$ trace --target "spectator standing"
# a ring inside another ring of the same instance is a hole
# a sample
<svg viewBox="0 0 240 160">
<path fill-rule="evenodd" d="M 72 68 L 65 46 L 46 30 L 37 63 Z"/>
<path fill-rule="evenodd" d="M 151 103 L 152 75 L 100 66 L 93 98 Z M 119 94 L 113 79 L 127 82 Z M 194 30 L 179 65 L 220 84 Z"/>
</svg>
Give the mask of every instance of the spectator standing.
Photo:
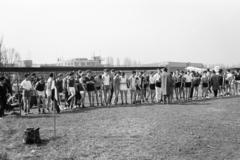
<svg viewBox="0 0 240 160">
<path fill-rule="evenodd" d="M 210 82 L 212 89 L 214 93 L 214 94 L 215 99 L 218 95 L 219 87 L 219 75 L 216 74 L 215 70 L 213 70 L 212 75 Z"/>
<path fill-rule="evenodd" d="M 125 104 L 127 104 L 127 94 L 128 90 L 127 83 L 127 79 L 124 72 L 122 72 L 120 78 L 120 91 L 122 104 L 123 106 L 124 102 L 124 98 L 125 100 Z"/>
<path fill-rule="evenodd" d="M 52 103 L 51 99 L 52 93 L 52 88 L 51 90 L 53 81 L 53 76 L 54 76 L 52 72 L 51 74 L 50 72 L 49 77 L 46 84 L 46 89 L 47 103 L 46 107 L 47 107 L 48 112 L 50 112 L 51 103 Z"/>
<path fill-rule="evenodd" d="M 116 106 L 118 102 L 118 98 L 120 91 L 120 72 L 117 72 L 113 79 L 113 88 L 115 95 L 114 103 Z"/>
<path fill-rule="evenodd" d="M 111 79 L 110 81 L 110 75 L 108 70 L 106 69 L 105 68 L 103 75 L 102 74 L 103 86 L 104 100 L 106 106 L 111 105 L 109 104 L 110 100 L 110 96 L 111 92 L 110 85 L 111 85 L 110 83 Z"/>
<path fill-rule="evenodd" d="M 163 68 L 162 70 L 161 79 L 161 93 L 162 91 L 161 95 L 163 96 L 163 102 L 164 104 L 169 102 L 167 102 L 168 95 L 169 97 L 170 87 L 170 76 L 167 72 L 167 68 Z"/>
<path fill-rule="evenodd" d="M 151 72 L 149 78 L 149 83 L 150 91 L 151 103 L 154 103 L 155 95 L 155 83 L 154 76 L 154 72 Z"/>
<path fill-rule="evenodd" d="M 22 97 L 23 95 L 22 99 L 23 98 L 24 111 L 25 115 L 29 114 L 30 112 L 30 105 L 31 91 L 33 87 L 32 86 L 31 82 L 29 78 L 29 74 L 25 74 L 25 78 L 21 83 L 20 85 L 23 90 Z"/>
<path fill-rule="evenodd" d="M 156 74 L 154 75 L 155 87 L 156 95 L 155 93 L 156 102 L 159 103 L 162 101 L 162 96 L 161 92 L 162 94 L 161 89 L 161 71 L 162 70 L 158 69 Z"/>
<path fill-rule="evenodd" d="M 131 104 L 135 104 L 136 102 L 136 77 L 137 79 L 136 75 L 136 71 L 132 71 L 132 75 L 129 77 L 128 81 L 130 90 L 130 94 Z"/>
<path fill-rule="evenodd" d="M 36 83 L 35 88 L 35 89 L 37 93 L 37 101 L 39 115 L 41 112 L 41 107 L 42 109 L 42 113 L 45 113 L 45 84 L 44 79 L 42 76 L 39 81 Z"/>
</svg>

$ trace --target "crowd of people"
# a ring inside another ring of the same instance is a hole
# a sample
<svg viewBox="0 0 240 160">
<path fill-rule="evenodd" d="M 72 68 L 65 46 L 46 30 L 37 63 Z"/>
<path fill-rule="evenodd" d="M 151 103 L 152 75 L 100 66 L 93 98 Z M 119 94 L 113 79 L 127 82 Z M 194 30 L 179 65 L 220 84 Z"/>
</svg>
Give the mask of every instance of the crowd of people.
<svg viewBox="0 0 240 160">
<path fill-rule="evenodd" d="M 167 68 L 160 68 L 155 71 L 135 71 L 129 72 L 110 70 L 106 69 L 102 72 L 94 72 L 89 70 L 85 71 L 72 72 L 65 74 L 58 74 L 50 73 L 47 79 L 43 75 L 29 74 L 25 74 L 24 79 L 20 84 L 19 89 L 21 94 L 19 96 L 16 91 L 12 92 L 11 82 L 9 78 L 4 77 L 0 77 L 0 117 L 4 116 L 4 110 L 9 103 L 13 103 L 16 99 L 20 97 L 20 101 L 23 105 L 23 110 L 25 115 L 29 114 L 32 107 L 34 105 L 38 106 L 38 113 L 45 113 L 50 112 L 55 108 L 58 113 L 62 110 L 99 106 L 106 106 L 110 107 L 114 105 L 121 105 L 149 103 L 169 104 L 172 103 L 182 103 L 200 99 L 206 99 L 210 97 L 218 97 L 236 95 L 240 94 L 240 71 L 221 70 L 217 71 L 208 69 L 200 73 L 193 71 L 183 71 L 177 70 L 174 72 L 168 72 Z M 33 96 L 36 100 L 36 103 L 31 105 Z"/>
</svg>

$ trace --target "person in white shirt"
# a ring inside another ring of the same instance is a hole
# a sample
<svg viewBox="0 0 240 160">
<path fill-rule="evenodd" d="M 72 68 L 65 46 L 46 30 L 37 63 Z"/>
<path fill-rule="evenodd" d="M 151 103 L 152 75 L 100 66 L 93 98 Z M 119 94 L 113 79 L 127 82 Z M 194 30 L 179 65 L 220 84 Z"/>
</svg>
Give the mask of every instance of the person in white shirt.
<svg viewBox="0 0 240 160">
<path fill-rule="evenodd" d="M 24 111 L 25 115 L 29 114 L 30 112 L 30 102 L 31 94 L 32 86 L 31 82 L 29 78 L 29 74 L 25 74 L 25 79 L 21 82 L 20 86 L 23 91 L 23 96 L 22 100 L 23 98 Z"/>
<path fill-rule="evenodd" d="M 161 92 L 162 94 L 161 89 L 161 71 L 162 70 L 158 69 L 156 74 L 154 75 L 155 89 L 156 95 L 155 93 L 156 102 L 159 103 L 162 101 L 162 96 Z"/>
<path fill-rule="evenodd" d="M 124 104 L 124 100 L 123 95 L 124 93 L 125 100 L 125 104 L 127 104 L 127 94 L 128 90 L 127 83 L 127 79 L 124 72 L 122 72 L 120 78 L 120 91 L 122 104 Z"/>
<path fill-rule="evenodd" d="M 225 79 L 226 91 L 226 95 L 229 96 L 230 96 L 230 95 L 232 91 L 231 86 L 233 78 L 233 74 L 229 71 L 231 70 L 227 70 L 226 76 Z"/>
<path fill-rule="evenodd" d="M 128 81 L 130 90 L 131 98 L 130 97 L 131 101 L 131 104 L 135 104 L 136 102 L 136 71 L 132 71 L 132 75 L 129 77 Z"/>
<path fill-rule="evenodd" d="M 149 77 L 150 89 L 151 102 L 154 103 L 154 99 L 156 94 L 155 93 L 155 83 L 154 74 L 155 76 L 154 72 L 151 72 Z"/>
<path fill-rule="evenodd" d="M 107 107 L 109 104 L 109 100 L 111 92 L 110 89 L 110 78 L 109 71 L 106 69 L 105 68 L 104 73 L 102 76 L 103 89 L 104 97 L 104 101 Z"/>
<path fill-rule="evenodd" d="M 190 99 L 190 92 L 191 90 L 193 77 L 192 76 L 190 73 L 190 71 L 187 71 L 184 76 L 185 82 L 185 87 L 184 85 L 185 89 L 185 97 L 187 101 Z"/>
<path fill-rule="evenodd" d="M 53 79 L 53 73 L 50 73 L 49 77 L 47 81 L 46 88 L 47 101 L 47 105 L 46 106 L 49 113 L 50 111 L 51 99 L 52 93 Z"/>
</svg>

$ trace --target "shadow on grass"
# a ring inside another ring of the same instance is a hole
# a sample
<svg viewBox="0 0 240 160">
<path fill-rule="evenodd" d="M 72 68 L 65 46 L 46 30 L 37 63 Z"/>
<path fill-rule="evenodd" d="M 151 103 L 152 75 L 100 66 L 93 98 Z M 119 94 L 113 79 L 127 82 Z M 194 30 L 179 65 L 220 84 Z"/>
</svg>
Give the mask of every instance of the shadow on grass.
<svg viewBox="0 0 240 160">
<path fill-rule="evenodd" d="M 20 118 L 27 119 L 42 118 L 52 118 L 55 116 L 51 113 L 47 114 L 32 114 L 21 116 L 18 117 Z M 59 117 L 59 114 L 56 114 L 56 117 Z"/>
<path fill-rule="evenodd" d="M 65 110 L 60 113 L 60 114 L 77 113 L 81 113 L 90 111 L 95 110 L 102 109 L 106 109 L 121 108 L 126 108 L 135 107 L 135 108 L 147 106 L 154 106 L 159 104 L 131 104 L 125 105 L 117 104 L 119 105 L 107 106 L 95 106 L 93 107 L 79 108 L 71 110 Z"/>
<path fill-rule="evenodd" d="M 179 106 L 198 105 L 209 105 L 213 103 L 209 103 L 212 101 L 224 99 L 232 99 L 240 97 L 240 96 L 228 96 L 230 97 L 212 98 L 204 99 L 194 100 L 187 102 L 178 103 L 176 102 L 170 104 L 154 103 L 135 104 L 131 104 L 123 105 L 120 104 L 111 106 L 99 106 L 82 108 L 78 108 L 71 110 L 62 110 L 60 114 L 56 114 L 56 117 L 59 117 L 60 115 L 69 114 L 73 114 L 82 113 L 94 110 L 101 109 L 105 109 L 120 108 L 128 108 L 133 107 L 138 108 L 136 107 L 154 106 L 174 106 L 181 105 Z M 32 114 L 24 116 L 21 116 L 17 115 L 17 117 L 29 119 L 40 118 L 52 118 L 55 116 L 51 113 L 46 113 L 48 114 Z"/>
<path fill-rule="evenodd" d="M 55 141 L 62 138 L 63 137 L 57 136 L 56 137 L 52 137 L 45 139 L 41 139 L 41 143 L 37 144 L 37 146 L 45 146 L 51 141 Z"/>
<path fill-rule="evenodd" d="M 106 107 L 108 106 L 95 107 L 78 108 L 74 110 L 65 110 L 61 112 L 61 114 L 78 113 L 86 112 L 99 109 L 110 108 L 108 109 L 115 108 L 123 108 L 136 107 L 153 106 L 173 106 L 180 105 L 184 106 L 193 105 L 210 105 L 212 104 L 211 101 L 219 100 L 224 99 L 232 99 L 240 97 L 240 96 L 228 96 L 230 97 L 213 98 L 204 99 L 194 100 L 188 102 L 178 103 L 175 102 L 170 104 L 162 104 L 156 103 L 136 104 L 121 105 L 119 104 L 114 106 Z"/>
<path fill-rule="evenodd" d="M 170 106 L 185 105 L 209 105 L 212 103 L 207 103 L 205 102 L 201 103 L 193 101 L 192 102 L 178 103 L 164 104 L 160 103 L 148 104 L 137 104 L 133 105 L 135 104 L 125 105 L 116 105 L 108 107 L 107 106 L 95 107 L 78 108 L 73 110 L 66 110 L 61 112 L 61 114 L 67 114 L 82 113 L 94 110 L 101 109 L 105 109 L 122 108 L 129 108 L 133 107 L 137 108 L 140 107 L 153 106 L 160 107 L 158 106 L 162 107 L 160 106 L 164 107 L 167 106 L 172 107 Z"/>
<path fill-rule="evenodd" d="M 212 103 L 202 102 L 203 103 L 195 102 L 190 102 L 186 103 L 179 104 L 177 105 L 182 105 L 186 106 L 191 105 L 210 105 Z"/>
</svg>

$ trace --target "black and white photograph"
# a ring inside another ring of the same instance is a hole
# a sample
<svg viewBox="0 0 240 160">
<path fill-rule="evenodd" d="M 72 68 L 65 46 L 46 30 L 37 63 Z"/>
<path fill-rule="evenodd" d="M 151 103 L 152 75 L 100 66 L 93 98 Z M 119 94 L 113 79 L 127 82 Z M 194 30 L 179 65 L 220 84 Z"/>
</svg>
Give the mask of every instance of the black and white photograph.
<svg viewBox="0 0 240 160">
<path fill-rule="evenodd" d="M 0 0 L 0 160 L 240 160 L 240 0 L 235 0 Z"/>
</svg>

